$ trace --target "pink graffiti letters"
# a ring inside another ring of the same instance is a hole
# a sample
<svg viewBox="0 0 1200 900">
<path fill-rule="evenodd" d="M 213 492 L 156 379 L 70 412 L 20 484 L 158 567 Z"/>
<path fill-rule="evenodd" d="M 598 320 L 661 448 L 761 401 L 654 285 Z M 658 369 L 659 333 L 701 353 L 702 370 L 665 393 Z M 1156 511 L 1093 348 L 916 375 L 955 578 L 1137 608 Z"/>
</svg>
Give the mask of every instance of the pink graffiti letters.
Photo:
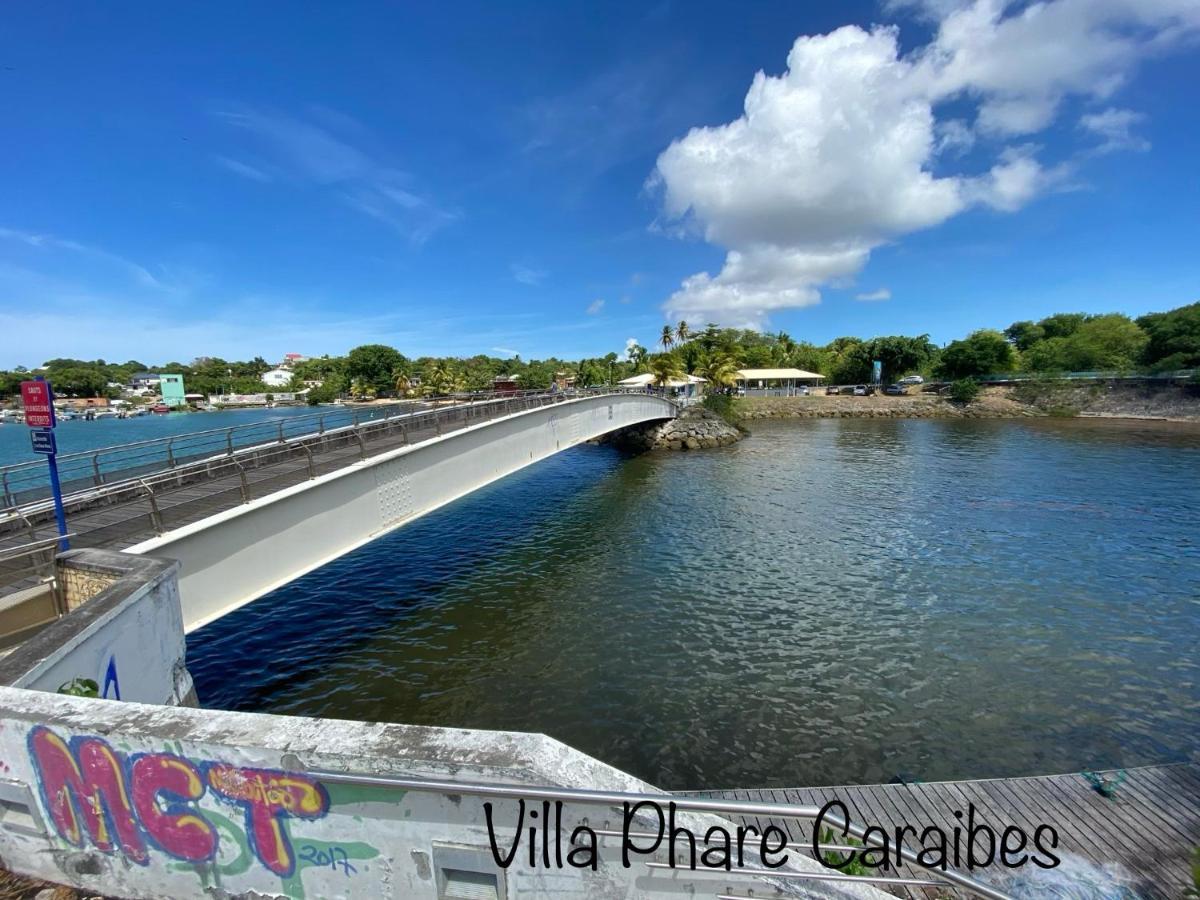
<svg viewBox="0 0 1200 900">
<path fill-rule="evenodd" d="M 37 725 L 28 736 L 29 751 L 37 770 L 43 802 L 58 833 L 74 846 L 84 847 L 84 828 L 94 845 L 104 853 L 112 853 L 115 847 L 113 835 L 126 857 L 144 866 L 148 861 L 148 853 L 129 800 L 126 769 L 120 756 L 101 738 L 75 737 L 68 743 L 48 729 Z"/>
<path fill-rule="evenodd" d="M 171 754 L 159 753 L 138 756 L 133 760 L 130 780 L 133 792 L 133 806 L 144 829 L 153 843 L 165 852 L 177 858 L 197 862 L 215 858 L 218 842 L 217 832 L 211 824 L 186 803 L 199 800 L 205 792 L 205 785 L 195 767 L 187 760 Z M 159 806 L 162 800 L 168 801 L 165 809 Z"/>
<path fill-rule="evenodd" d="M 84 847 L 87 841 L 106 854 L 120 850 L 128 859 L 145 866 L 152 848 L 182 861 L 198 863 L 214 859 L 218 853 L 219 834 L 197 803 L 211 789 L 214 797 L 244 809 L 248 842 L 258 860 L 279 877 L 289 877 L 296 869 L 296 856 L 284 823 L 285 818 L 319 819 L 328 812 L 329 800 L 325 787 L 303 774 L 266 769 L 246 768 L 213 761 L 196 762 L 171 753 L 123 754 L 98 737 L 76 736 L 66 740 L 44 726 L 35 726 L 28 735 L 28 747 L 43 804 L 58 835 L 76 847 Z"/>
</svg>

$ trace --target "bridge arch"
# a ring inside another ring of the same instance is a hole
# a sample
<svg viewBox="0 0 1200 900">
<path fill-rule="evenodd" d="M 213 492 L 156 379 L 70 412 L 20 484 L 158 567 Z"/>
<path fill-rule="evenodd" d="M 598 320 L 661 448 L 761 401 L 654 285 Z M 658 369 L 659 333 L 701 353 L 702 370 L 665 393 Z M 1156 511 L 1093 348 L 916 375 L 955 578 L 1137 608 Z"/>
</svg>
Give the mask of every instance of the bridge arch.
<svg viewBox="0 0 1200 900">
<path fill-rule="evenodd" d="M 584 396 L 514 413 L 381 454 L 134 545 L 125 552 L 179 560 L 179 585 L 185 631 L 194 630 L 378 537 L 479 488 L 560 451 L 626 426 L 676 417 L 679 408 L 671 401 L 654 395 L 625 393 Z"/>
</svg>

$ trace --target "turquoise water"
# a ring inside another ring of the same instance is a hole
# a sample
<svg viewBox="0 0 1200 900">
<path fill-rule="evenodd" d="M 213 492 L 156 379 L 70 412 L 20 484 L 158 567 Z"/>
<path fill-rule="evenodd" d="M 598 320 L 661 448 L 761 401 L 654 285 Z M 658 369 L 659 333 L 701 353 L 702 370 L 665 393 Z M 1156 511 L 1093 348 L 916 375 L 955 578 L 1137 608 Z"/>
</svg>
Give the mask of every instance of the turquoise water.
<svg viewBox="0 0 1200 900">
<path fill-rule="evenodd" d="M 627 457 L 608 447 L 574 448 L 411 524 L 189 636 L 189 665 L 206 706 L 367 720 L 544 732 L 668 789 L 879 782 L 901 773 L 924 780 L 1026 774 L 1188 759 L 1200 742 L 1200 430 L 1091 421 L 829 420 L 759 424 L 750 440 L 711 452 Z"/>
<path fill-rule="evenodd" d="M 128 419 L 75 420 L 60 422 L 56 429 L 57 446 L 60 454 L 166 437 L 204 430 L 229 427 L 283 417 L 288 418 L 298 415 L 311 415 L 315 410 L 310 407 L 279 407 L 271 409 L 250 409 L 200 413 L 182 413 L 154 414 Z M 23 462 L 40 458 L 32 452 L 28 428 L 23 423 L 0 423 L 0 465 Z"/>
</svg>

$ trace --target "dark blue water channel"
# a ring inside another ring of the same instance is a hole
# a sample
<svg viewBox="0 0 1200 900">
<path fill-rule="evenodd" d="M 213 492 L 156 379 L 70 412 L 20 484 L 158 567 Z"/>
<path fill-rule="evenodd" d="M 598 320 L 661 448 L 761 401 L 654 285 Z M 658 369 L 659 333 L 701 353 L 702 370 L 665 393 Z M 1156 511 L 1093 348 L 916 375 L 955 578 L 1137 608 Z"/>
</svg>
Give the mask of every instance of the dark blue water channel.
<svg viewBox="0 0 1200 900">
<path fill-rule="evenodd" d="M 877 782 L 902 772 L 926 780 L 1068 771 L 1195 758 L 1200 732 L 1200 429 L 1095 421 L 829 420 L 762 424 L 741 445 L 711 452 L 627 457 L 608 447 L 578 447 L 459 501 L 287 586 L 190 636 L 188 663 L 205 706 L 363 720 L 544 732 L 666 788 L 777 786 Z"/>
</svg>

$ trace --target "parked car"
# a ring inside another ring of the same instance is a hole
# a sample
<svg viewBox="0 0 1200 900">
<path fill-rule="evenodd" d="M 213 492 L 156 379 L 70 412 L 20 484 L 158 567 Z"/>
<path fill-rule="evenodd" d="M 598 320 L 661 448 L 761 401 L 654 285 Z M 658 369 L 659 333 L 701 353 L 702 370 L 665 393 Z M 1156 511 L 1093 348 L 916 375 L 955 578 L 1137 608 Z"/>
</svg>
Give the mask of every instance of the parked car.
<svg viewBox="0 0 1200 900">
<path fill-rule="evenodd" d="M 867 396 L 873 394 L 875 390 L 873 385 L 860 384 L 853 387 L 852 392 L 854 396 Z"/>
<path fill-rule="evenodd" d="M 884 394 L 895 396 L 907 396 L 907 388 L 903 383 L 889 384 L 884 389 Z"/>
<path fill-rule="evenodd" d="M 924 384 L 924 379 L 922 375 L 912 375 L 906 376 L 899 380 L 899 384 L 903 385 Z"/>
<path fill-rule="evenodd" d="M 796 389 L 798 395 L 803 396 L 810 396 L 810 389 L 806 386 L 801 386 Z"/>
<path fill-rule="evenodd" d="M 834 396 L 839 395 L 841 389 L 837 386 L 831 386 L 826 386 L 825 393 L 828 396 Z"/>
</svg>

